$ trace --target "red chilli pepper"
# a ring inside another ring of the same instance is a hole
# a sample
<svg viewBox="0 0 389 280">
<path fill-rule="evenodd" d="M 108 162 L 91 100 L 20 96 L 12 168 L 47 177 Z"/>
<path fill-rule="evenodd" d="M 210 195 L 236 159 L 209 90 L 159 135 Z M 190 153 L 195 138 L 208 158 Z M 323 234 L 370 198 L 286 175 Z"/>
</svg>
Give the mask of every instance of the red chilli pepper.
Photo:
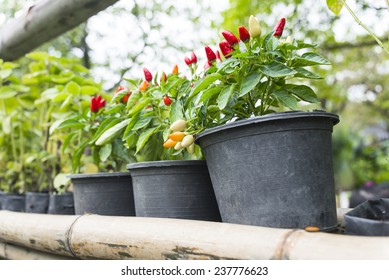
<svg viewBox="0 0 389 280">
<path fill-rule="evenodd" d="M 100 95 L 96 97 L 92 97 L 91 100 L 90 105 L 90 109 L 93 113 L 97 113 L 99 110 L 105 106 L 106 100 L 101 97 L 101 95 Z"/>
<path fill-rule="evenodd" d="M 124 96 L 122 97 L 121 102 L 123 103 L 127 103 L 128 100 L 132 93 L 131 91 L 129 92 Z"/>
<path fill-rule="evenodd" d="M 222 34 L 223 36 L 230 45 L 233 46 L 237 44 L 238 44 L 239 40 L 238 39 L 232 32 L 228 31 L 223 31 Z"/>
<path fill-rule="evenodd" d="M 144 75 L 146 81 L 150 82 L 152 79 L 153 78 L 151 73 L 148 69 L 144 67 L 143 69 Z"/>
<path fill-rule="evenodd" d="M 224 56 L 225 57 L 227 58 L 231 56 L 233 54 L 231 54 L 234 50 L 231 45 L 227 42 L 225 41 L 223 41 L 219 43 L 219 46 L 221 51 Z"/>
<path fill-rule="evenodd" d="M 185 58 L 184 60 L 185 62 L 188 66 L 192 64 L 192 62 L 190 58 L 186 57 Z"/>
<path fill-rule="evenodd" d="M 239 36 L 242 41 L 245 42 L 249 40 L 250 40 L 250 35 L 248 30 L 243 26 L 239 26 L 238 30 L 239 32 Z"/>
<path fill-rule="evenodd" d="M 205 46 L 205 50 L 208 61 L 209 62 L 214 62 L 212 61 L 216 60 L 216 55 L 212 49 L 208 46 Z"/>
<path fill-rule="evenodd" d="M 163 71 L 160 79 L 161 84 L 163 80 L 164 83 L 165 82 L 167 81 L 167 77 L 165 73 Z"/>
<path fill-rule="evenodd" d="M 281 18 L 275 27 L 275 31 L 273 35 L 273 36 L 278 38 L 282 36 L 283 30 L 286 22 L 285 18 Z"/>
<path fill-rule="evenodd" d="M 169 106 L 172 102 L 172 100 L 166 95 L 165 97 L 164 95 L 163 101 L 165 105 Z"/>
<path fill-rule="evenodd" d="M 193 63 L 197 63 L 197 58 L 194 52 L 192 50 L 191 57 L 191 62 Z"/>
</svg>

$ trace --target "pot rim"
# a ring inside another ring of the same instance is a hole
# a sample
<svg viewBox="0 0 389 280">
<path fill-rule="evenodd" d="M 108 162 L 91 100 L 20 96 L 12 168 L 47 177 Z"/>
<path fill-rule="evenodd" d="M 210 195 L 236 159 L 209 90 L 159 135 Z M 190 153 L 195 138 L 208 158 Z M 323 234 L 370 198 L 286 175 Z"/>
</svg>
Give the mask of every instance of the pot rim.
<svg viewBox="0 0 389 280">
<path fill-rule="evenodd" d="M 337 125 L 340 121 L 339 116 L 333 113 L 329 113 L 325 111 L 321 110 L 315 110 L 311 111 L 293 111 L 281 112 L 269 114 L 262 116 L 253 117 L 246 119 L 228 123 L 212 128 L 207 129 L 197 135 L 196 140 L 200 138 L 208 135 L 214 133 L 230 129 L 243 126 L 271 121 L 289 119 L 307 118 L 318 117 L 322 117 L 329 118 L 333 120 L 333 125 Z"/>
<path fill-rule="evenodd" d="M 172 167 L 181 166 L 190 166 L 188 165 L 195 166 L 204 165 L 206 164 L 205 160 L 163 160 L 161 161 L 151 161 L 143 162 L 131 163 L 126 166 L 127 170 L 146 168 Z"/>
<path fill-rule="evenodd" d="M 91 173 L 75 174 L 71 174 L 67 176 L 71 179 L 79 179 L 98 178 L 116 177 L 120 177 L 131 176 L 130 172 L 100 172 L 98 173 Z"/>
</svg>

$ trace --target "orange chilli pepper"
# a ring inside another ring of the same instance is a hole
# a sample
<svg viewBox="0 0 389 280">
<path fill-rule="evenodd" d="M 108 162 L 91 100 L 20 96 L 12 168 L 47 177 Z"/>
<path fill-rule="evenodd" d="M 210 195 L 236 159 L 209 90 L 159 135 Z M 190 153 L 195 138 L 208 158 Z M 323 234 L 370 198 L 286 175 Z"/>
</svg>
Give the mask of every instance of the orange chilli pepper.
<svg viewBox="0 0 389 280">
<path fill-rule="evenodd" d="M 164 148 L 170 148 L 174 147 L 177 143 L 178 142 L 170 139 L 168 139 L 163 145 Z"/>
<path fill-rule="evenodd" d="M 178 65 L 176 64 L 173 68 L 172 74 L 178 74 Z"/>
<path fill-rule="evenodd" d="M 184 132 L 176 131 L 169 135 L 169 139 L 173 140 L 174 141 L 181 142 L 185 136 L 185 133 Z"/>
<path fill-rule="evenodd" d="M 146 91 L 149 85 L 150 84 L 146 81 L 144 81 L 140 84 L 139 89 L 141 91 Z"/>
</svg>

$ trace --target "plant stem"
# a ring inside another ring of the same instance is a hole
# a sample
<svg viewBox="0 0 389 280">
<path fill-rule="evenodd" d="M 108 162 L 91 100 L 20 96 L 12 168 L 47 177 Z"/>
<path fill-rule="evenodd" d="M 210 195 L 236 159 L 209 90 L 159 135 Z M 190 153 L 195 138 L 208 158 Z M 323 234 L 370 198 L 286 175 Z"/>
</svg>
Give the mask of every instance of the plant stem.
<svg viewBox="0 0 389 280">
<path fill-rule="evenodd" d="M 382 49 L 389 55 L 389 51 L 384 45 L 381 40 L 377 37 L 371 29 L 361 22 L 361 21 L 355 14 L 349 6 L 347 5 L 345 0 L 341 0 L 344 5 L 349 12 L 357 23 L 365 29 L 375 40 Z M 389 2 L 389 0 L 388 0 L 388 4 Z"/>
<path fill-rule="evenodd" d="M 22 126 L 23 120 L 23 116 L 24 115 L 20 114 L 20 118 L 19 133 L 20 154 L 20 161 L 21 169 L 21 173 L 20 173 L 23 190 L 25 190 L 25 180 L 23 167 L 24 165 L 24 141 L 23 124 Z"/>
</svg>

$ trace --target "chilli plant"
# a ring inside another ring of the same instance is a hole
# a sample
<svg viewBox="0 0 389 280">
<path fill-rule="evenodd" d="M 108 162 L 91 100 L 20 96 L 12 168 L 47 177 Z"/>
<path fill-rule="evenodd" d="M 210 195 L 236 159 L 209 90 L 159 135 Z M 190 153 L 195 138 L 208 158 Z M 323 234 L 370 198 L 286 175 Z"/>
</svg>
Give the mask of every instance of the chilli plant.
<svg viewBox="0 0 389 280">
<path fill-rule="evenodd" d="M 174 134 L 178 131 L 186 135 L 181 142 L 185 147 L 194 141 L 197 134 L 208 128 L 215 127 L 229 122 L 286 110 L 290 109 L 295 110 L 298 106 L 298 102 L 317 103 L 318 99 L 313 89 L 306 84 L 303 80 L 318 79 L 322 78 L 307 67 L 318 65 L 330 65 L 329 61 L 322 56 L 312 51 L 315 45 L 294 39 L 290 35 L 282 39 L 286 19 L 282 18 L 271 32 L 263 35 L 259 21 L 253 16 L 249 17 L 248 31 L 243 25 L 238 28 L 238 37 L 229 31 L 223 31 L 222 36 L 226 39 L 219 43 L 219 50 L 214 51 L 210 46 L 204 46 L 207 59 L 202 77 L 196 80 L 192 88 L 182 96 L 182 113 L 186 118 L 178 121 L 182 123 L 177 129 L 177 123 L 172 123 L 170 131 Z M 180 146 L 179 141 L 171 142 L 172 137 L 167 137 L 165 141 L 171 143 L 168 148 L 174 144 L 175 149 Z"/>
<path fill-rule="evenodd" d="M 141 83 L 129 80 L 134 88 L 119 123 L 105 130 L 96 144 L 105 144 L 110 137 L 120 135 L 128 150 L 133 148 L 138 160 L 178 159 L 202 158 L 201 150 L 193 144 L 197 134 L 204 130 L 230 122 L 290 109 L 296 110 L 299 102 L 317 103 L 318 99 L 314 91 L 304 80 L 322 78 L 311 70 L 311 66 L 329 64 L 328 60 L 313 51 L 315 46 L 289 37 L 282 38 L 286 19 L 281 19 L 272 31 L 263 36 L 260 24 L 255 17 L 250 16 L 248 30 L 243 25 L 238 28 L 239 37 L 228 31 L 222 31 L 225 40 L 219 43 L 219 50 L 215 51 L 210 46 L 205 46 L 206 61 L 203 71 L 197 72 L 198 62 L 196 54 L 192 52 L 190 57 L 184 59 L 191 71 L 191 79 L 180 76 L 176 67 L 168 77 L 163 72 L 159 78 L 153 77 L 148 70 L 144 68 L 144 79 Z"/>
</svg>

